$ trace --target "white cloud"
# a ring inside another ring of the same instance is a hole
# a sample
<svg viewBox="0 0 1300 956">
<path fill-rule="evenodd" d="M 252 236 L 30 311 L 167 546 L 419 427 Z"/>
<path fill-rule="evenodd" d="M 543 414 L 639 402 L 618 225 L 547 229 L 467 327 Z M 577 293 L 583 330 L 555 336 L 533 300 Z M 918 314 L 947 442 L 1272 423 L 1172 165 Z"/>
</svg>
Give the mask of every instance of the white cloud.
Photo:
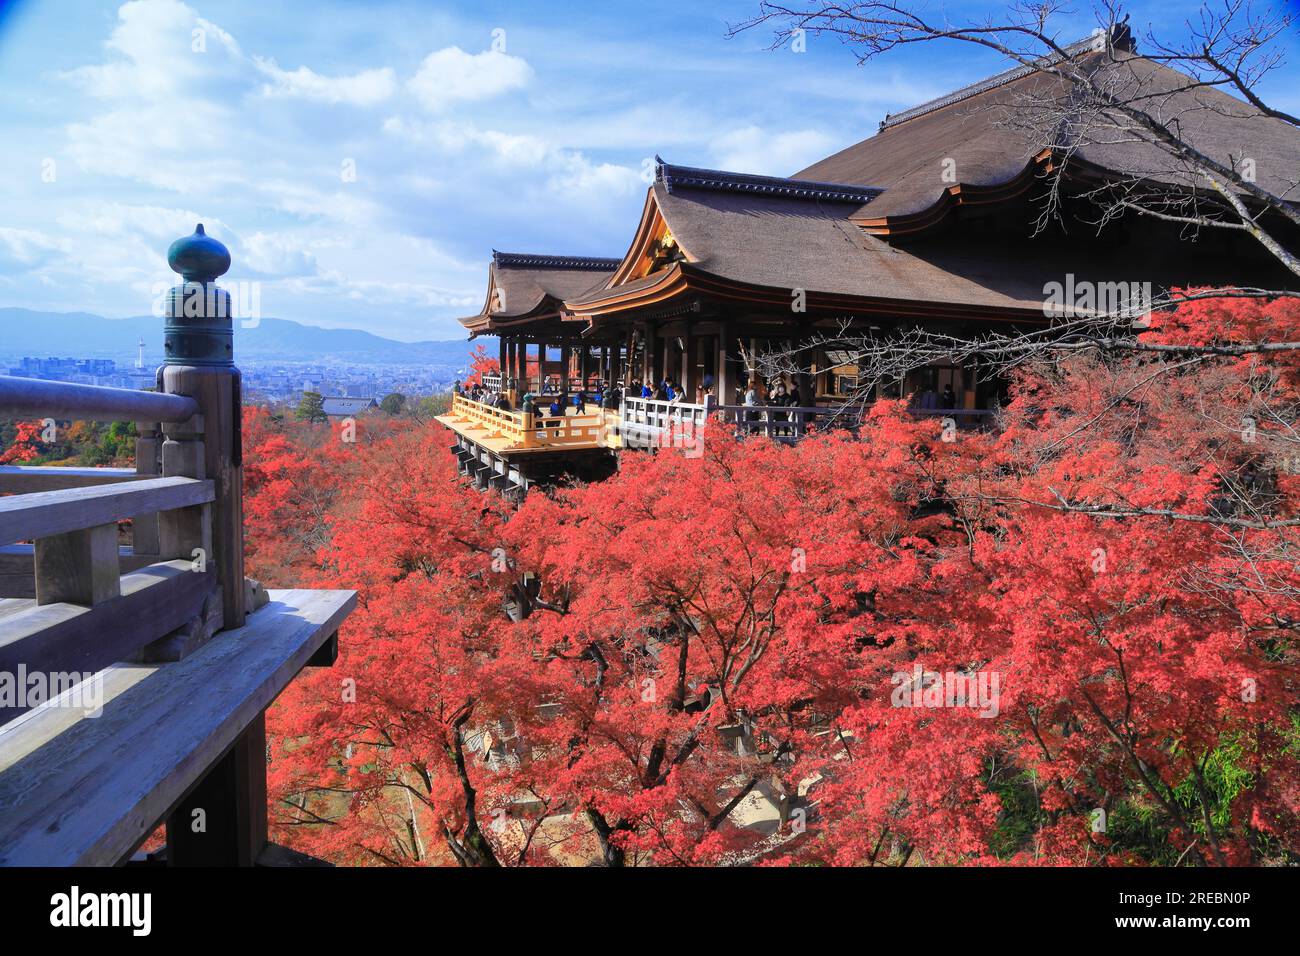
<svg viewBox="0 0 1300 956">
<path fill-rule="evenodd" d="M 374 105 L 391 97 L 397 87 L 395 70 L 388 67 L 366 70 L 350 75 L 334 77 L 323 76 L 304 66 L 292 71 L 282 70 L 273 59 L 254 57 L 254 62 L 259 70 L 274 82 L 263 87 L 263 95 L 300 96 L 309 99 L 333 104 L 344 103 L 362 106 Z"/>
<path fill-rule="evenodd" d="M 51 262 L 57 262 L 70 248 L 71 244 L 67 240 L 51 236 L 39 231 L 0 226 L 0 268 L 13 268 L 34 269 Z"/>
<path fill-rule="evenodd" d="M 172 240 L 193 231 L 196 224 L 202 221 L 209 233 L 219 236 L 230 232 L 229 227 L 219 219 L 204 216 L 190 209 L 114 202 L 93 202 L 87 204 L 79 203 L 74 211 L 67 211 L 57 216 L 57 222 L 68 231 L 92 232 L 104 237 L 116 239 L 128 236 L 142 237 L 152 243 Z"/>
<path fill-rule="evenodd" d="M 220 77 L 238 72 L 243 58 L 232 36 L 178 0 L 132 0 L 118 9 L 118 22 L 105 45 L 118 57 L 105 63 L 83 66 L 66 74 L 92 96 L 101 99 L 133 99 L 146 101 L 177 94 L 197 85 L 210 84 Z"/>
<path fill-rule="evenodd" d="M 710 150 L 716 168 L 737 172 L 781 176 L 789 176 L 831 153 L 838 144 L 830 135 L 814 130 L 774 132 L 752 125 L 730 131 L 712 140 Z"/>
<path fill-rule="evenodd" d="M 533 70 L 525 60 L 494 49 L 471 55 L 454 45 L 429 54 L 407 84 L 408 89 L 427 110 L 437 111 L 459 102 L 487 99 L 527 85 L 533 77 Z"/>
<path fill-rule="evenodd" d="M 385 131 L 451 156 L 470 157 L 477 167 L 497 170 L 510 177 L 517 196 L 542 195 L 563 201 L 571 215 L 581 209 L 596 210 L 608 215 L 611 201 L 643 192 L 645 185 L 638 169 L 618 164 L 593 161 L 580 151 L 558 147 L 535 135 L 509 133 L 476 127 L 472 123 L 447 121 L 413 122 L 394 116 L 383 123 Z"/>
<path fill-rule="evenodd" d="M 243 240 L 240 248 L 242 265 L 249 270 L 265 274 L 284 277 L 312 275 L 317 272 L 316 256 L 297 238 L 283 233 L 264 233 L 259 231 Z"/>
</svg>

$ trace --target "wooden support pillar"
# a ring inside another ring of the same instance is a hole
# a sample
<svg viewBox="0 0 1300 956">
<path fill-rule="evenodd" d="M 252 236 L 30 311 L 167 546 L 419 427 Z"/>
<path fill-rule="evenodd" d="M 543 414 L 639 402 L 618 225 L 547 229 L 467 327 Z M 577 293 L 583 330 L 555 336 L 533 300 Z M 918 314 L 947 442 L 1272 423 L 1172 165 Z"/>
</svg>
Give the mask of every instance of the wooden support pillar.
<svg viewBox="0 0 1300 956">
<path fill-rule="evenodd" d="M 653 333 L 652 326 L 648 322 L 642 324 L 642 340 L 641 379 L 643 383 L 653 387 L 652 362 L 653 348 Z"/>
<path fill-rule="evenodd" d="M 37 539 L 34 546 L 35 592 L 37 605 L 67 603 L 92 606 L 120 596 L 119 556 L 116 523 L 112 523 Z"/>
<path fill-rule="evenodd" d="M 566 344 L 560 346 L 561 368 L 561 391 L 566 397 L 570 389 L 570 347 Z"/>
<path fill-rule="evenodd" d="M 630 387 L 634 377 L 632 372 L 636 342 L 635 327 L 629 324 L 626 340 L 624 359 L 622 364 L 621 377 L 624 395 Z"/>
<path fill-rule="evenodd" d="M 154 477 L 160 474 L 161 443 L 158 436 L 159 424 L 151 422 L 141 422 L 136 424 L 138 436 L 135 443 L 135 466 L 137 475 Z M 159 518 L 157 514 L 135 516 L 132 520 L 132 551 L 138 555 L 157 555 L 159 551 Z"/>
<path fill-rule="evenodd" d="M 267 844 L 267 800 L 265 714 L 257 717 L 183 800 L 166 822 L 167 862 L 169 866 L 252 866 Z"/>
<path fill-rule="evenodd" d="M 795 382 L 799 391 L 799 403 L 802 407 L 815 405 L 814 380 L 810 370 L 813 357 L 813 349 L 807 344 L 810 330 L 804 326 L 800 331 L 800 338 L 794 343 L 797 347 L 796 356 L 796 371 Z"/>
<path fill-rule="evenodd" d="M 198 528 L 206 566 L 214 571 L 220 590 L 223 629 L 241 628 L 246 617 L 242 499 L 242 377 L 233 360 L 232 310 L 229 295 L 216 287 L 215 280 L 230 267 L 230 255 L 222 244 L 206 236 L 200 224 L 194 235 L 173 243 L 168 253 L 169 264 L 186 282 L 172 291 L 164 332 L 165 363 L 161 375 L 162 392 L 194 397 L 200 413 L 188 422 L 166 426 L 162 457 L 163 475 L 187 475 L 213 481 L 215 497 Z M 226 755 L 193 753 L 191 760 L 211 768 L 167 821 L 169 863 L 180 865 L 208 864 L 251 865 L 267 844 L 266 742 L 264 717 L 260 715 L 242 730 Z M 190 558 L 195 537 L 191 514 L 167 512 L 160 518 L 160 553 Z M 206 291 L 200 314 L 179 307 L 193 283 L 201 283 Z"/>
<path fill-rule="evenodd" d="M 499 373 L 502 379 L 502 385 L 503 389 L 507 387 L 506 380 L 508 376 L 507 347 L 507 342 L 503 337 L 499 337 L 498 364 Z"/>
<path fill-rule="evenodd" d="M 680 381 L 684 388 L 687 402 L 696 402 L 698 380 L 697 365 L 697 349 L 698 339 L 693 330 L 688 328 L 684 339 L 683 368 L 683 373 Z"/>
<path fill-rule="evenodd" d="M 158 526 L 159 546 L 158 554 L 162 559 L 194 560 L 196 548 L 201 550 L 204 564 L 214 557 L 211 505 L 200 505 L 160 513 Z M 203 437 L 203 415 L 182 423 L 166 424 L 163 429 L 165 437 L 161 450 L 161 470 L 164 477 L 208 478 L 207 459 Z"/>
<path fill-rule="evenodd" d="M 731 344 L 732 336 L 732 322 L 724 318 L 719 325 L 716 365 L 717 369 L 717 396 L 720 404 L 729 405 L 739 404 L 736 400 L 736 383 L 729 355 L 733 348 Z"/>
</svg>

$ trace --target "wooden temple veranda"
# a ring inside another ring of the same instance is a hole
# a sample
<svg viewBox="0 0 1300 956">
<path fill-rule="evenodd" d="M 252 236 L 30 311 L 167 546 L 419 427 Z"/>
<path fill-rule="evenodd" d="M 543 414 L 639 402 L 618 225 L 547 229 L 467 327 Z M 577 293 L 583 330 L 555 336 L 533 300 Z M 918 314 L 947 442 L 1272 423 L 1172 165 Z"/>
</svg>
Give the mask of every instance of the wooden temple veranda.
<svg viewBox="0 0 1300 956">
<path fill-rule="evenodd" d="M 494 408 L 460 394 L 441 421 L 454 433 L 461 469 L 481 486 L 520 490 L 557 472 L 591 473 L 621 449 L 653 446 L 682 423 L 689 430 L 707 420 L 791 442 L 863 394 L 853 356 L 817 348 L 815 342 L 847 332 L 884 338 L 916 327 L 971 336 L 987 330 L 1040 329 L 1054 317 L 1044 303 L 1047 283 L 1148 284 L 1156 289 L 1213 284 L 1287 284 L 1279 268 L 1247 238 L 1181 236 L 1178 227 L 1129 214 L 1100 231 L 1087 225 L 1089 191 L 1104 182 L 1144 178 L 1177 184 L 1166 160 L 1134 144 L 1080 145 L 1069 153 L 997 123 L 997 106 L 1034 92 L 1045 78 L 1021 67 L 886 118 L 877 134 L 784 179 L 658 162 L 628 249 L 611 258 L 494 252 L 483 308 L 462 321 L 471 337 L 496 336 L 501 374 L 487 384 L 506 399 Z M 1262 182 L 1281 195 L 1300 148 L 1294 130 L 1215 89 L 1170 95 L 1203 98 L 1209 104 L 1185 112 L 1184 124 L 1199 147 L 1221 159 L 1249 136 Z M 951 415 L 960 425 L 980 422 L 996 407 L 1005 384 L 979 368 L 934 364 L 895 382 L 871 383 L 870 397 L 910 397 L 918 413 Z M 1126 27 L 1067 47 L 1069 55 L 1106 59 L 1106 68 L 1127 70 L 1154 88 L 1177 88 L 1188 78 L 1137 54 Z M 800 396 L 795 407 L 743 406 L 756 358 L 771 351 L 798 357 L 788 385 Z M 1034 234 L 1049 177 L 1060 178 L 1061 220 Z M 544 410 L 555 392 L 568 397 L 579 389 L 606 400 L 553 417 Z M 678 382 L 686 397 L 670 403 L 641 398 L 636 383 Z"/>
<path fill-rule="evenodd" d="M 167 257 L 186 282 L 172 291 L 165 320 L 165 357 L 156 393 L 0 377 L 0 418 L 138 422 L 134 469 L 0 465 L 0 865 L 309 865 L 318 862 L 268 842 L 266 709 L 304 667 L 331 665 L 337 653 L 339 627 L 356 603 L 353 590 L 267 590 L 244 574 L 240 371 L 234 365 L 230 296 L 214 284 L 230 265 L 229 253 L 199 226 L 194 235 L 174 242 Z M 166 846 L 140 853 L 140 845 L 162 824 L 166 829 Z"/>
</svg>

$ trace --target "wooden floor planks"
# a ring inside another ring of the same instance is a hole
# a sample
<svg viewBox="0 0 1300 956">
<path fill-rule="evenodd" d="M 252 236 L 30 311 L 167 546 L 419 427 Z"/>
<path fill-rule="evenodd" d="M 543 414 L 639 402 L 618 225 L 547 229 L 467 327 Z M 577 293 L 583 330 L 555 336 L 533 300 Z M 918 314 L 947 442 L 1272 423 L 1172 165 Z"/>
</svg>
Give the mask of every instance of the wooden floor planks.
<svg viewBox="0 0 1300 956">
<path fill-rule="evenodd" d="M 222 633 L 190 657 L 172 664 L 118 664 L 101 673 L 103 713 L 94 718 L 73 707 L 44 704 L 0 729 L 0 865 L 112 865 L 126 857 L 249 724 L 274 700 L 356 605 L 355 591 L 271 590 L 269 604 L 252 615 L 244 627 Z M 82 702 L 93 702 L 94 694 L 83 694 Z"/>
</svg>

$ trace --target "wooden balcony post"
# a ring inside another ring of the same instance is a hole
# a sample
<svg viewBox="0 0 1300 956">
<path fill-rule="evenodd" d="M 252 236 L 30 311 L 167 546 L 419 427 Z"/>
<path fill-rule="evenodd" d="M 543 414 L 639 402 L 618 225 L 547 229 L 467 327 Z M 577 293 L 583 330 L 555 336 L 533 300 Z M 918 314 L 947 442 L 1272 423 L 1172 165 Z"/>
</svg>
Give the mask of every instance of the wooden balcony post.
<svg viewBox="0 0 1300 956">
<path fill-rule="evenodd" d="M 224 756 L 215 763 L 206 775 L 183 800 L 166 822 L 167 863 L 171 866 L 252 866 L 267 844 L 267 804 L 265 718 L 264 714 L 258 716 Z"/>
<path fill-rule="evenodd" d="M 137 425 L 138 436 L 135 445 L 136 475 L 160 476 L 160 442 L 158 436 L 159 423 L 140 421 Z M 132 521 L 132 551 L 138 555 L 159 555 L 159 518 L 157 514 L 139 516 Z"/>
<path fill-rule="evenodd" d="M 697 387 L 698 383 L 696 360 L 698 339 L 694 332 L 692 327 L 688 326 L 684 339 L 683 369 L 682 376 L 679 380 L 685 390 L 687 402 L 693 403 L 697 402 Z"/>
<path fill-rule="evenodd" d="M 635 337 L 636 333 L 635 326 L 629 326 L 626 339 L 625 350 L 619 376 L 624 394 L 630 387 L 634 377 L 632 372 L 635 347 Z"/>
<path fill-rule="evenodd" d="M 229 269 L 230 255 L 222 244 L 206 236 L 200 224 L 193 235 L 174 242 L 167 257 L 174 271 L 181 272 L 185 284 L 172 289 L 166 323 L 162 379 L 164 392 L 190 396 L 198 402 L 203 423 L 202 462 L 204 477 L 214 480 L 216 497 L 211 507 L 211 545 L 206 561 L 215 568 L 222 595 L 224 627 L 242 627 L 246 616 L 243 553 L 241 414 L 241 376 L 233 361 L 233 320 L 230 295 L 216 286 L 215 280 Z M 168 472 L 167 454 L 174 428 L 164 449 L 164 474 Z"/>
<path fill-rule="evenodd" d="M 212 552 L 211 510 L 209 505 L 198 505 L 158 514 L 158 553 L 163 558 L 193 560 L 195 549 L 202 549 L 204 565 Z M 163 429 L 165 437 L 161 447 L 161 469 L 163 477 L 180 477 L 203 479 L 207 477 L 202 415 L 183 423 L 165 425 Z"/>
<path fill-rule="evenodd" d="M 223 628 L 243 627 L 246 619 L 242 503 L 241 375 L 233 361 L 233 318 L 231 296 L 216 286 L 216 279 L 229 269 L 231 256 L 223 244 L 206 236 L 200 223 L 193 235 L 174 241 L 168 253 L 169 264 L 185 281 L 170 293 L 166 322 L 162 382 L 164 392 L 192 397 L 199 405 L 203 442 L 193 441 L 194 422 L 171 427 L 163 451 L 163 474 L 180 469 L 193 470 L 213 481 L 215 498 L 209 507 L 207 565 L 214 570 L 221 594 Z M 265 722 L 259 715 L 196 786 L 167 821 L 169 863 L 173 865 L 207 864 L 250 865 L 267 844 Z"/>
<path fill-rule="evenodd" d="M 717 393 L 720 405 L 736 405 L 736 384 L 733 372 L 732 364 L 729 359 L 729 350 L 732 337 L 732 322 L 728 319 L 723 319 L 719 325 L 719 333 L 717 339 Z"/>
</svg>

